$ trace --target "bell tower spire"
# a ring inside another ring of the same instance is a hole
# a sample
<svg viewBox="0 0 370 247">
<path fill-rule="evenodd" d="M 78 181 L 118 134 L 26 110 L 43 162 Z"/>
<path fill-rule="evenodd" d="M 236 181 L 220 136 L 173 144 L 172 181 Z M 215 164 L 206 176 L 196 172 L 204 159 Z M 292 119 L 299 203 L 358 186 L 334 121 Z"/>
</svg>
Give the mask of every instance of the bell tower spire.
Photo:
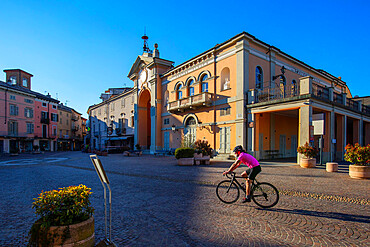
<svg viewBox="0 0 370 247">
<path fill-rule="evenodd" d="M 142 38 L 144 42 L 143 49 L 144 52 L 150 52 L 150 51 L 147 40 L 149 39 L 147 35 L 146 34 L 146 27 L 144 30 L 144 35 L 140 38 Z"/>
</svg>

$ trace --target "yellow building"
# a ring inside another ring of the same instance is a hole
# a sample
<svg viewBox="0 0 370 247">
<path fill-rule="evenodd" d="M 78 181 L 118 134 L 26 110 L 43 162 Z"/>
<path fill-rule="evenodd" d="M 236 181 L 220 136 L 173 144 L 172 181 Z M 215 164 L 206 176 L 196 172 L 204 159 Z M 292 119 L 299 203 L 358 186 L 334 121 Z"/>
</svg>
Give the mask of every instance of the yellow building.
<svg viewBox="0 0 370 247">
<path fill-rule="evenodd" d="M 247 33 L 243 32 L 224 42 L 173 68 L 173 62 L 159 57 L 158 44 L 152 52 L 144 43 L 144 53 L 137 58 L 130 71 L 128 77 L 134 82 L 135 108 L 135 142 L 154 153 L 158 149 L 179 148 L 182 136 L 187 135 L 194 139 L 207 139 L 215 151 L 215 155 L 228 156 L 235 145 L 242 145 L 259 159 L 275 157 L 297 157 L 296 147 L 310 141 L 317 147 L 319 136 L 323 136 L 323 160 L 343 159 L 344 146 L 348 143 L 370 144 L 370 106 L 363 105 L 361 100 L 354 101 L 345 82 L 322 70 L 316 69 Z M 320 130 L 322 122 L 325 126 Z"/>
</svg>

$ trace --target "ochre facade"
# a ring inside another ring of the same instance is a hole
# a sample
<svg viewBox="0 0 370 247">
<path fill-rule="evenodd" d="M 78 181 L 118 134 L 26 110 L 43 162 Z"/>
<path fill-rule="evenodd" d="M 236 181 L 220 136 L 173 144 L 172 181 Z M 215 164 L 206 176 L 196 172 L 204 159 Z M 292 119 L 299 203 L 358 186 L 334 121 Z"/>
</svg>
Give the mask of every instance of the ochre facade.
<svg viewBox="0 0 370 247">
<path fill-rule="evenodd" d="M 323 160 L 342 159 L 344 147 L 347 143 L 369 144 L 370 120 L 369 107 L 360 100 L 353 98 L 345 82 L 322 70 L 316 69 L 247 33 L 244 32 L 175 67 L 172 61 L 160 58 L 157 45 L 153 52 L 147 50 L 137 58 L 127 77 L 134 81 L 135 119 L 135 142 L 153 153 L 157 150 L 175 148 L 179 147 L 185 135 L 193 139 L 207 139 L 218 156 L 228 156 L 235 145 L 242 145 L 259 159 L 297 157 L 297 147 L 309 141 L 315 146 L 319 146 L 318 139 L 323 137 Z M 317 123 L 324 123 L 323 132 L 319 131 L 321 127 Z"/>
</svg>

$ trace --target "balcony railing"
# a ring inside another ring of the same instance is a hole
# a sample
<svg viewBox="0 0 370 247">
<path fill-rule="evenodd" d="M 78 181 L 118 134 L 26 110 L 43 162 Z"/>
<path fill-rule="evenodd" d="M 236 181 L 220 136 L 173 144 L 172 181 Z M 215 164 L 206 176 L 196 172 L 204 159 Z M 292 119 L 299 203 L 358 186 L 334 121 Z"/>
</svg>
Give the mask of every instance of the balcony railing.
<svg viewBox="0 0 370 247">
<path fill-rule="evenodd" d="M 313 96 L 321 99 L 327 100 L 331 99 L 329 97 L 329 88 L 323 87 L 317 84 L 314 84 L 313 82 L 312 87 L 312 92 Z"/>
<path fill-rule="evenodd" d="M 77 121 L 78 119 L 78 117 L 73 115 L 72 114 L 71 120 L 73 121 Z"/>
<path fill-rule="evenodd" d="M 346 106 L 354 110 L 359 110 L 359 102 L 353 100 L 349 98 L 347 98 L 346 101 Z"/>
<path fill-rule="evenodd" d="M 267 87 L 263 89 L 258 89 L 256 90 L 256 94 L 257 102 L 267 102 L 269 101 L 281 99 L 293 97 L 299 95 L 299 85 L 285 85 L 285 87 L 282 83 L 280 86 L 272 87 Z"/>
<path fill-rule="evenodd" d="M 370 107 L 365 105 L 362 105 L 362 112 L 368 115 L 370 115 Z"/>
<path fill-rule="evenodd" d="M 99 136 L 99 131 L 94 131 L 94 136 L 97 137 Z"/>
<path fill-rule="evenodd" d="M 185 98 L 171 102 L 167 105 L 167 110 L 170 112 L 182 111 L 187 109 L 211 105 L 212 101 L 212 93 L 207 92 L 203 92 L 203 93 L 195 95 Z"/>
<path fill-rule="evenodd" d="M 333 92 L 333 100 L 334 102 L 339 104 L 343 104 L 343 96 L 344 95 Z"/>
</svg>

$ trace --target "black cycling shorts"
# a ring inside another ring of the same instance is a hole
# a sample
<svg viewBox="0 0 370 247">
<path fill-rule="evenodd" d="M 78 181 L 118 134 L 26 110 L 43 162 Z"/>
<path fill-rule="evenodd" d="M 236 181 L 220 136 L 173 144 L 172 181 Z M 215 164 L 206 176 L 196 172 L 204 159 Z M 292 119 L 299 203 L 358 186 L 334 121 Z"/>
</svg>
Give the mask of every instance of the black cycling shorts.
<svg viewBox="0 0 370 247">
<path fill-rule="evenodd" d="M 248 177 L 250 180 L 254 180 L 257 175 L 257 174 L 261 172 L 261 166 L 259 165 L 257 166 L 252 168 L 248 168 L 246 171 L 247 175 L 248 173 Z"/>
</svg>

